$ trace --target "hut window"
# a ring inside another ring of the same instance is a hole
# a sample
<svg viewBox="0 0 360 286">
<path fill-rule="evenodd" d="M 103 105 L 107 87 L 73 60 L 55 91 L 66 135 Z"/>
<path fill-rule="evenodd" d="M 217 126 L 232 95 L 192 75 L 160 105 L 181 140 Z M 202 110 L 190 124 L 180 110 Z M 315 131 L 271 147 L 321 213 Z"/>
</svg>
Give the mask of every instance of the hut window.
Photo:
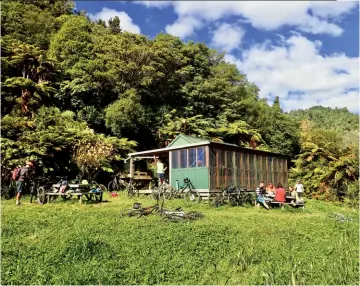
<svg viewBox="0 0 360 286">
<path fill-rule="evenodd" d="M 180 168 L 187 168 L 187 151 L 186 149 L 184 150 L 180 150 Z"/>
<path fill-rule="evenodd" d="M 205 149 L 204 147 L 200 147 L 198 148 L 197 149 L 197 167 L 204 167 L 205 165 Z"/>
<path fill-rule="evenodd" d="M 188 149 L 189 161 L 189 168 L 197 167 L 196 166 L 196 149 L 194 148 L 190 148 L 192 149 Z"/>
<path fill-rule="evenodd" d="M 179 160 L 179 152 L 177 151 L 172 151 L 172 169 L 178 169 L 179 167 L 178 158 Z"/>
</svg>

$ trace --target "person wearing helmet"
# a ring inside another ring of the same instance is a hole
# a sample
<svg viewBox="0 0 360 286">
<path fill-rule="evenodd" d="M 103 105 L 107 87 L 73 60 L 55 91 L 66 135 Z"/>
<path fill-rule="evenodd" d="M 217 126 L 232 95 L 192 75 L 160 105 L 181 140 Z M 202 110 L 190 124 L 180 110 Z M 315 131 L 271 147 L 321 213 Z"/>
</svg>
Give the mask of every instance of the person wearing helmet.
<svg viewBox="0 0 360 286">
<path fill-rule="evenodd" d="M 29 180 L 29 175 L 30 177 L 29 171 L 30 173 L 30 168 L 33 168 L 34 166 L 35 165 L 31 162 L 29 160 L 26 164 L 20 171 L 19 177 L 16 182 L 17 192 L 16 201 L 16 205 L 20 205 L 20 201 L 21 195 L 22 194 L 25 182 Z"/>
</svg>

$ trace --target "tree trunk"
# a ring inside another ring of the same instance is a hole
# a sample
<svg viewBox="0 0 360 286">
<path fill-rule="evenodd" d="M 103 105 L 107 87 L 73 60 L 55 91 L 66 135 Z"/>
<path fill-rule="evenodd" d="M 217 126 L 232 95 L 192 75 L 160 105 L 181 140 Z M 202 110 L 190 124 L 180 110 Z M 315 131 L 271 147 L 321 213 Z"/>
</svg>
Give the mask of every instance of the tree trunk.
<svg viewBox="0 0 360 286">
<path fill-rule="evenodd" d="M 31 92 L 27 89 L 22 89 L 21 96 L 21 107 L 22 113 L 26 115 L 28 113 L 28 109 L 29 99 L 31 95 Z"/>
</svg>

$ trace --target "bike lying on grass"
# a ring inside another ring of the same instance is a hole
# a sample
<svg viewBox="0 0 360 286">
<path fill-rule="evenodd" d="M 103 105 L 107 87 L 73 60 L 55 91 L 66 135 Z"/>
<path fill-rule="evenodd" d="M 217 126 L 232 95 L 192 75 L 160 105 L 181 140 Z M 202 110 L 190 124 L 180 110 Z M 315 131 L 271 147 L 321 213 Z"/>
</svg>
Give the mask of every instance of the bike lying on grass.
<svg viewBox="0 0 360 286">
<path fill-rule="evenodd" d="M 153 213 L 160 215 L 163 219 L 167 221 L 176 222 L 188 220 L 196 220 L 204 216 L 202 213 L 193 211 L 186 213 L 180 208 L 173 210 L 164 209 L 164 199 L 159 207 L 159 200 L 156 201 L 158 202 L 154 205 L 146 207 L 141 207 L 142 203 L 135 202 L 132 209 L 126 209 L 120 212 L 120 217 L 135 217 L 139 218 L 143 216 L 147 216 Z"/>
</svg>

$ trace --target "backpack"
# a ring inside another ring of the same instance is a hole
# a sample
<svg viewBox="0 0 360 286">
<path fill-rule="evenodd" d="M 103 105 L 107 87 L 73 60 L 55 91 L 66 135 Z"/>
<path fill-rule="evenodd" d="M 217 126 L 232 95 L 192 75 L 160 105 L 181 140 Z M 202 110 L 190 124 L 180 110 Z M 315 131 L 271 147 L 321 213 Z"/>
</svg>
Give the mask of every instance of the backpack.
<svg viewBox="0 0 360 286">
<path fill-rule="evenodd" d="M 16 167 L 12 173 L 12 180 L 16 181 L 18 180 L 20 176 L 20 172 L 22 168 L 21 167 L 17 167 L 17 169 Z"/>
</svg>

